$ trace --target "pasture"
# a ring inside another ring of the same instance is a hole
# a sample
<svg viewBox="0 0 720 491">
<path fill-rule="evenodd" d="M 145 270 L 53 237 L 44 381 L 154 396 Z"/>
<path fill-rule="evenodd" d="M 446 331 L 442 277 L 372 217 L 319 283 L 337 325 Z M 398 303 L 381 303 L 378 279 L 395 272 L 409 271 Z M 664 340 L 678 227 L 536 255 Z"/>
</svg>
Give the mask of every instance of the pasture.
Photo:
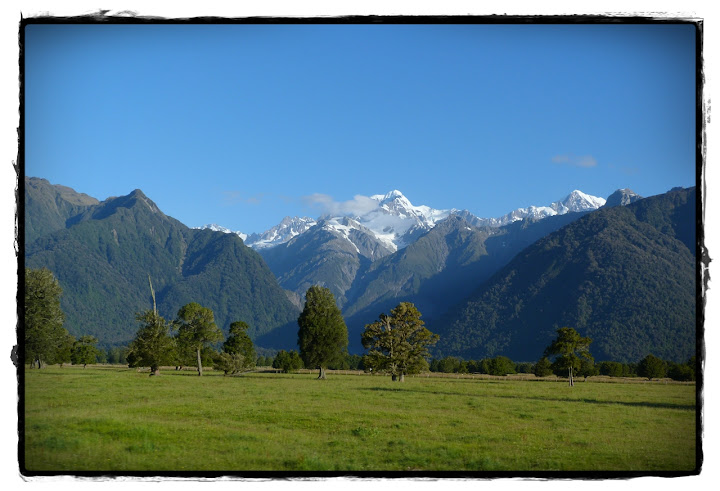
<svg viewBox="0 0 720 491">
<path fill-rule="evenodd" d="M 163 371 L 159 377 L 148 377 L 149 373 L 118 367 L 25 369 L 25 466 L 28 471 L 166 472 L 321 471 L 669 471 L 692 472 L 696 467 L 696 421 L 695 384 L 577 382 L 572 389 L 562 382 L 491 379 L 408 377 L 404 383 L 393 383 L 385 376 L 328 374 L 327 381 L 315 380 L 316 374 L 248 373 L 230 378 L 211 371 L 198 378 L 194 371 Z"/>
</svg>

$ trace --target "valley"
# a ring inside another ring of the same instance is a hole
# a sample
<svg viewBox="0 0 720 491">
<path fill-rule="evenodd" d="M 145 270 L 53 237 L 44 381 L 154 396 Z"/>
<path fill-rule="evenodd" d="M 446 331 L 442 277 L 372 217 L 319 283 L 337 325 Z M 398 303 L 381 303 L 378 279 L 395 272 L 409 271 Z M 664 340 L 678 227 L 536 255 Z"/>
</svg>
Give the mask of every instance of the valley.
<svg viewBox="0 0 720 491">
<path fill-rule="evenodd" d="M 503 355 L 522 361 L 536 361 L 556 328 L 571 324 L 594 338 L 593 353 L 599 360 L 636 361 L 650 351 L 669 360 L 684 361 L 695 353 L 695 188 L 681 189 L 645 199 L 624 188 L 604 200 L 576 191 L 550 205 L 520 208 L 496 219 L 479 218 L 466 210 L 440 210 L 414 205 L 398 190 L 370 197 L 365 214 L 352 216 L 288 217 L 266 232 L 246 235 L 215 225 L 192 229 L 165 214 L 140 190 L 102 202 L 38 178 L 25 178 L 26 221 L 26 266 L 50 268 L 63 286 L 62 305 L 67 314 L 67 327 L 72 334 L 93 334 L 106 346 L 126 345 L 136 332 L 131 317 L 148 306 L 148 275 L 156 286 L 160 314 L 172 318 L 179 307 L 192 300 L 212 308 L 220 327 L 226 332 L 231 321 L 246 320 L 255 343 L 263 349 L 295 349 L 298 316 L 308 287 L 319 284 L 330 289 L 348 324 L 350 353 L 362 353 L 359 336 L 365 325 L 401 302 L 415 303 L 430 329 L 441 336 L 434 355 L 479 358 Z"/>
</svg>

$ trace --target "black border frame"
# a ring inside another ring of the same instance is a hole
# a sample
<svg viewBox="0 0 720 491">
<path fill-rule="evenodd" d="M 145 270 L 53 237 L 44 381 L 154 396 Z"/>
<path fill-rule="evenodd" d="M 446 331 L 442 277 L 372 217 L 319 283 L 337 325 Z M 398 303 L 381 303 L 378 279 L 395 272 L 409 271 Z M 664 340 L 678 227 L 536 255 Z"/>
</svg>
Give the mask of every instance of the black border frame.
<svg viewBox="0 0 720 491">
<path fill-rule="evenodd" d="M 106 15 L 109 11 L 101 11 L 95 14 L 63 17 L 41 16 L 21 19 L 19 26 L 19 103 L 18 158 L 15 168 L 18 180 L 16 192 L 17 214 L 16 238 L 18 267 L 17 328 L 18 344 L 13 348 L 12 357 L 17 369 L 18 391 L 18 459 L 20 474 L 25 477 L 60 476 L 93 477 L 111 480 L 121 476 L 153 481 L 163 478 L 187 478 L 286 479 L 330 478 L 477 479 L 482 480 L 504 478 L 539 479 L 575 479 L 590 480 L 623 479 L 642 477 L 661 477 L 668 478 L 699 475 L 703 463 L 702 438 L 702 420 L 705 348 L 704 344 L 705 294 L 708 288 L 710 258 L 704 242 L 703 212 L 706 189 L 703 177 L 706 144 L 703 90 L 705 81 L 703 67 L 703 20 L 636 16 L 568 15 L 487 15 L 483 16 L 367 15 L 328 17 L 266 17 L 260 16 L 241 18 L 208 17 L 168 18 L 149 16 L 136 16 L 131 12 L 118 12 L 132 15 Z M 35 471 L 26 469 L 24 452 L 25 366 L 22 334 L 24 330 L 24 299 L 25 239 L 24 234 L 25 212 L 24 184 L 25 170 L 25 52 L 25 27 L 40 24 L 143 25 L 236 24 L 315 24 L 438 24 L 539 25 L 562 24 L 582 25 L 603 24 L 690 24 L 695 26 L 696 56 L 696 234 L 696 358 L 698 366 L 696 373 L 696 467 L 690 471 L 232 471 L 143 471 L 129 472 L 75 471 L 71 472 Z"/>
</svg>

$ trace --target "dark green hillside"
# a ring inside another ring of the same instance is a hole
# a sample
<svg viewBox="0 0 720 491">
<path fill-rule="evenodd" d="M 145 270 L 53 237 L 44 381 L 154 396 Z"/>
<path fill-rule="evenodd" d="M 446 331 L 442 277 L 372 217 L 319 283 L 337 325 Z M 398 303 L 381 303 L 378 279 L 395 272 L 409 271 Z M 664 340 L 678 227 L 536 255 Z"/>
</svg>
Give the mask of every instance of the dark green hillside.
<svg viewBox="0 0 720 491">
<path fill-rule="evenodd" d="M 401 301 L 413 302 L 430 325 L 435 325 L 435 320 L 461 299 L 466 298 L 480 284 L 486 280 L 521 250 L 547 234 L 581 217 L 583 213 L 569 213 L 540 220 L 524 220 L 499 228 L 482 227 L 477 229 L 459 216 L 453 215 L 444 220 L 408 247 L 372 263 L 366 271 L 361 273 L 348 294 L 349 300 L 344 312 L 348 319 L 348 326 L 351 332 L 351 343 L 356 342 L 360 331 L 380 313 L 387 312 Z"/>
<path fill-rule="evenodd" d="M 260 257 L 244 245 L 239 237 L 216 232 L 193 230 L 163 213 L 139 189 L 126 196 L 109 199 L 68 220 L 68 228 L 47 235 L 26 246 L 26 265 L 33 268 L 47 267 L 56 275 L 64 291 L 61 305 L 66 314 L 66 328 L 74 335 L 93 334 L 104 344 L 124 343 L 132 339 L 137 329 L 134 313 L 152 307 L 148 277 L 152 278 L 161 315 L 172 319 L 182 305 L 191 301 L 213 308 L 218 325 L 226 331 L 231 321 L 244 320 L 252 326 L 252 334 L 256 336 L 285 325 L 297 316 L 298 311 L 289 301 Z"/>
<path fill-rule="evenodd" d="M 186 252 L 182 267 L 182 277 L 159 292 L 158 297 L 159 307 L 164 311 L 176 313 L 180 307 L 194 300 L 213 310 L 217 324 L 225 329 L 233 322 L 243 320 L 250 325 L 248 333 L 254 340 L 279 326 L 296 322 L 299 312 L 292 307 L 285 294 L 260 256 L 245 245 L 237 235 L 214 232 L 207 230 L 193 230 L 193 236 Z"/>
<path fill-rule="evenodd" d="M 25 177 L 25 208 L 26 212 L 25 229 L 25 240 L 27 245 L 38 238 L 49 233 L 66 228 L 67 220 L 85 211 L 89 208 L 98 204 L 98 200 L 64 186 L 50 184 L 47 180 L 33 177 Z"/>
<path fill-rule="evenodd" d="M 598 210 L 536 242 L 517 256 L 470 297 L 444 317 L 438 351 L 474 359 L 502 355 L 518 360 L 537 360 L 552 339 L 557 327 L 570 326 L 593 339 L 591 350 L 598 360 L 635 361 L 650 353 L 665 359 L 681 361 L 695 353 L 695 261 L 690 248 L 689 230 L 694 230 L 685 221 L 694 222 L 694 188 L 645 199 L 626 206 Z"/>
</svg>

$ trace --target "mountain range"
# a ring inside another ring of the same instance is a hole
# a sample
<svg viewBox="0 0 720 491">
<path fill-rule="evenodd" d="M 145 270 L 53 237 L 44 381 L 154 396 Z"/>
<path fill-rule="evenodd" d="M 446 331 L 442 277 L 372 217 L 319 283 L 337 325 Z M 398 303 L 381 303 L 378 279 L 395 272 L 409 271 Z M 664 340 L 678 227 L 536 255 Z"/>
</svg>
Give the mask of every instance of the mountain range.
<svg viewBox="0 0 720 491">
<path fill-rule="evenodd" d="M 537 360 L 553 338 L 558 327 L 571 326 L 593 339 L 591 350 L 596 357 L 603 360 L 638 361 L 649 353 L 676 362 L 686 361 L 695 351 L 695 335 L 697 314 L 695 188 L 674 190 L 665 194 L 635 201 L 624 206 L 607 207 L 585 215 L 567 226 L 542 238 L 523 250 L 467 298 L 448 311 L 437 324 L 441 327 L 438 351 L 470 358 L 481 358 L 505 354 L 518 359 Z"/>
<path fill-rule="evenodd" d="M 156 293 L 158 312 L 171 320 L 184 304 L 195 301 L 213 310 L 217 324 L 227 332 L 230 323 L 241 319 L 250 325 L 249 334 L 257 340 L 284 326 L 293 329 L 299 310 L 288 298 L 261 257 L 233 234 L 191 229 L 165 214 L 139 189 L 125 196 L 109 198 L 102 202 L 91 200 L 66 188 L 55 186 L 42 179 L 25 178 L 25 265 L 32 268 L 46 267 L 54 273 L 63 289 L 61 306 L 66 315 L 66 327 L 75 336 L 91 334 L 107 345 L 128 343 L 133 338 L 138 326 L 134 319 L 135 313 L 151 308 L 150 280 Z"/>
<path fill-rule="evenodd" d="M 595 210 L 605 205 L 606 199 L 588 195 L 578 190 L 572 191 L 568 196 L 547 206 L 534 206 L 516 209 L 499 218 L 479 218 L 467 210 L 450 209 L 444 210 L 434 209 L 424 205 L 415 206 L 398 190 L 393 190 L 383 195 L 374 195 L 364 200 L 365 210 L 359 214 L 329 214 L 319 218 L 325 222 L 323 226 L 342 232 L 347 232 L 347 227 L 360 228 L 366 233 L 370 231 L 377 241 L 381 242 L 390 250 L 394 252 L 405 247 L 450 215 L 459 215 L 475 227 L 499 227 L 526 219 L 539 219 L 568 213 Z M 285 217 L 279 224 L 262 233 L 247 234 L 214 224 L 210 224 L 198 228 L 233 233 L 241 237 L 249 247 L 259 250 L 283 244 L 305 232 L 318 223 L 318 220 L 306 217 Z M 627 200 L 640 197 L 630 190 L 617 190 L 629 194 Z"/>
<path fill-rule="evenodd" d="M 153 280 L 161 313 L 171 319 L 183 304 L 193 300 L 212 308 L 223 330 L 234 320 L 245 320 L 258 347 L 296 349 L 297 323 L 307 287 L 320 284 L 331 289 L 348 325 L 351 352 L 362 352 L 359 340 L 363 327 L 404 300 L 416 303 L 430 329 L 442 336 L 434 354 L 476 358 L 503 354 L 517 360 L 537 360 L 556 326 L 571 325 L 596 340 L 591 348 L 598 358 L 632 362 L 649 350 L 668 359 L 682 360 L 694 353 L 695 295 L 694 283 L 695 190 L 677 189 L 663 195 L 644 199 L 628 189 L 620 189 L 604 200 L 577 191 L 549 205 L 519 208 L 499 218 L 479 218 L 466 210 L 440 210 L 414 205 L 398 190 L 366 198 L 363 214 L 327 214 L 316 219 L 305 217 L 288 218 L 264 233 L 246 235 L 215 225 L 192 229 L 163 214 L 141 190 L 102 202 L 38 178 L 25 178 L 25 257 L 28 267 L 50 267 L 65 290 L 62 302 L 71 334 L 95 334 L 106 344 L 122 344 L 131 339 L 136 329 L 132 316 L 149 305 L 148 273 Z"/>
</svg>

